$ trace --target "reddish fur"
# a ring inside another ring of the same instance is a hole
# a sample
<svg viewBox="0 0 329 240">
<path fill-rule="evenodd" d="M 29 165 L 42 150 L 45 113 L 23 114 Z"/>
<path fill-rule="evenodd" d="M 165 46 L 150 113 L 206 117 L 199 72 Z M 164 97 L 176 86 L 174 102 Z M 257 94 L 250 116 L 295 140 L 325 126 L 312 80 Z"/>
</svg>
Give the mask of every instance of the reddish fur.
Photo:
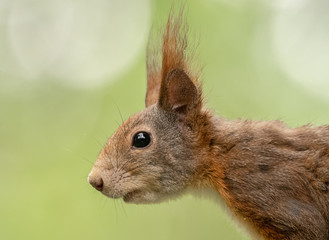
<svg viewBox="0 0 329 240">
<path fill-rule="evenodd" d="M 189 56 L 187 56 L 187 42 L 188 26 L 184 20 L 183 7 L 180 11 L 176 18 L 175 18 L 173 9 L 170 13 L 163 36 L 161 54 L 158 53 L 158 48 L 152 49 L 152 43 L 149 43 L 147 54 L 147 89 L 145 101 L 147 107 L 157 102 L 159 97 L 160 88 L 168 73 L 174 69 L 180 69 L 187 73 L 195 85 L 201 90 L 201 86 L 198 82 L 199 75 L 199 71 L 193 71 L 190 67 L 191 57 L 194 53 L 190 49 Z M 155 56 L 161 55 L 161 59 Z"/>
<path fill-rule="evenodd" d="M 306 126 L 294 129 L 289 128 L 279 121 L 264 122 L 250 121 L 229 121 L 215 116 L 209 111 L 203 108 L 202 91 L 198 71 L 193 72 L 187 53 L 187 26 L 182 20 L 182 9 L 176 18 L 170 13 L 163 39 L 162 54 L 162 63 L 157 65 L 152 56 L 155 52 L 148 52 L 147 63 L 148 72 L 147 77 L 146 109 L 128 119 L 110 139 L 100 155 L 89 177 L 90 183 L 97 188 L 104 181 L 104 189 L 99 188 L 105 195 L 116 198 L 121 197 L 132 202 L 158 201 L 164 196 L 175 194 L 191 186 L 198 188 L 207 187 L 214 188 L 224 200 L 233 213 L 256 232 L 267 240 L 329 240 L 329 126 L 316 127 Z M 137 131 L 151 132 L 154 142 L 145 149 L 134 149 L 131 145 L 131 139 Z"/>
<path fill-rule="evenodd" d="M 263 151 L 263 144 L 269 144 L 278 147 L 279 151 L 286 152 L 293 155 L 306 149 L 313 152 L 320 151 L 320 154 L 328 156 L 329 144 L 328 141 L 318 142 L 313 145 L 309 138 L 314 139 L 322 138 L 313 132 L 319 130 L 306 127 L 295 130 L 287 130 L 287 127 L 279 122 L 270 122 L 261 127 L 262 123 L 256 123 L 240 122 L 242 127 L 238 131 L 243 133 L 237 135 L 235 139 L 231 142 L 220 134 L 225 133 L 224 129 L 219 134 L 217 127 L 212 120 L 212 115 L 207 111 L 201 111 L 199 107 L 195 107 L 188 112 L 186 118 L 186 122 L 197 134 L 194 147 L 196 155 L 203 159 L 202 163 L 199 167 L 195 177 L 195 185 L 207 182 L 216 189 L 233 212 L 249 222 L 255 229 L 258 232 L 267 239 L 300 239 L 301 235 L 308 229 L 295 229 L 296 233 L 287 230 L 287 232 L 278 226 L 274 227 L 271 218 L 275 218 L 277 213 L 265 212 L 260 209 L 255 209 L 256 205 L 253 201 L 247 202 L 240 201 L 232 191 L 231 187 L 227 185 L 227 171 L 232 171 L 230 166 L 237 156 L 241 158 L 251 158 L 250 153 L 245 153 L 237 146 L 241 138 L 248 137 L 243 134 L 244 131 L 254 134 L 249 128 L 254 126 L 254 131 L 265 131 L 269 135 L 259 133 L 261 138 L 257 141 L 264 141 L 258 147 L 256 142 L 254 147 L 259 151 Z M 198 87 L 198 106 L 202 106 L 201 92 L 201 88 L 198 82 L 198 78 L 190 73 L 189 64 L 184 53 L 186 52 L 187 44 L 186 33 L 181 33 L 182 19 L 182 11 L 175 20 L 170 13 L 163 41 L 162 56 L 161 81 L 161 89 L 165 88 L 166 82 L 164 80 L 172 69 L 180 69 L 190 74 L 192 82 Z M 297 189 L 295 198 L 312 205 L 315 200 L 314 197 L 304 193 L 305 189 Z M 319 184 L 325 189 L 327 188 L 329 176 L 318 180 L 317 176 L 310 179 L 310 184 Z M 328 217 L 328 203 L 329 199 L 327 193 L 318 200 L 326 207 L 320 211 L 326 211 Z M 303 167 L 307 168 L 306 164 L 310 164 L 314 170 L 319 166 L 315 166 L 314 159 L 300 159 L 306 163 L 300 163 Z M 298 188 L 303 186 L 294 186 L 298 182 L 287 182 L 287 187 Z M 329 127 L 323 127 L 323 132 L 326 136 L 328 140 Z M 295 163 L 286 168 L 294 174 Z M 259 171 L 259 169 L 252 169 L 252 166 L 245 165 L 248 171 Z M 286 135 L 284 131 L 291 131 L 291 136 Z M 322 236 L 328 236 L 326 228 Z M 289 219 L 291 217 L 282 215 L 281 217 Z M 311 233 L 309 236 L 305 235 L 305 239 L 310 239 Z M 301 176 L 308 173 L 300 172 Z M 327 156 L 324 161 L 329 162 Z M 238 168 L 236 175 L 240 174 Z M 328 173 L 327 167 L 324 172 Z M 285 220 L 278 219 L 284 223 Z M 309 219 L 302 219 L 306 222 Z M 262 177 L 258 181 L 263 181 Z M 298 234 L 298 230 L 302 233 Z"/>
</svg>

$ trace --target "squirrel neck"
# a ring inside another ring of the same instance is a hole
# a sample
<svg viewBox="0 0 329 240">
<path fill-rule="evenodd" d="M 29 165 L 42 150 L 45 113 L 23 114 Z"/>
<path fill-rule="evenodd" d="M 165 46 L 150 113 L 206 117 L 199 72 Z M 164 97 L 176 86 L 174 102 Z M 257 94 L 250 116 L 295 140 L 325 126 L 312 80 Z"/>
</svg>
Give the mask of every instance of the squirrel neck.
<svg viewBox="0 0 329 240">
<path fill-rule="evenodd" d="M 213 133 L 208 133 L 210 137 L 204 138 L 208 143 L 208 150 L 203 160 L 200 177 L 211 187 L 215 189 L 234 213 L 246 223 L 251 223 L 258 232 L 267 239 L 284 239 L 286 229 L 293 231 L 295 226 L 302 226 L 309 231 L 309 226 L 305 225 L 306 220 L 313 217 L 319 220 L 321 227 L 311 226 L 315 229 L 323 229 L 329 218 L 328 206 L 321 203 L 328 202 L 328 165 L 323 163 L 328 163 L 329 145 L 329 126 L 289 128 L 280 121 L 269 121 L 227 120 L 217 117 L 211 117 L 209 120 Z M 303 217 L 299 216 L 295 209 L 304 209 Z"/>
<path fill-rule="evenodd" d="M 202 164 L 199 168 L 198 179 L 203 183 L 198 186 L 215 189 L 232 212 L 232 216 L 239 222 L 243 222 L 243 225 L 247 227 L 247 231 L 258 239 L 264 239 L 256 232 L 262 232 L 262 235 L 272 231 L 260 221 L 256 223 L 256 229 L 252 227 L 253 217 L 256 213 L 253 205 L 250 205 L 251 194 L 248 193 L 248 180 L 249 171 L 253 172 L 262 171 L 262 167 L 255 169 L 255 165 L 263 166 L 263 170 L 266 170 L 267 164 L 255 163 L 254 167 L 250 162 L 255 159 L 252 152 L 260 146 L 256 146 L 261 143 L 257 134 L 262 129 L 268 128 L 277 131 L 276 129 L 286 128 L 279 122 L 269 122 L 271 123 L 239 120 L 228 120 L 214 116 L 210 116 L 207 128 L 208 132 L 203 134 L 204 138 L 204 144 L 208 143 L 208 150 L 203 153 L 205 157 L 199 156 L 203 159 Z M 246 176 L 245 178 L 241 178 L 241 175 Z M 258 182 L 263 182 L 260 178 Z M 259 216 L 261 220 L 264 216 Z M 258 227 L 259 231 L 255 231 Z M 246 159 L 251 159 L 247 162 Z M 254 177 L 252 173 L 250 176 Z"/>
<path fill-rule="evenodd" d="M 303 151 L 305 147 L 303 144 L 299 145 L 297 140 L 290 141 L 285 137 L 294 135 L 294 129 L 290 129 L 280 121 L 262 121 L 240 120 L 228 120 L 220 117 L 214 116 L 205 111 L 204 123 L 200 131 L 202 138 L 202 147 L 196 148 L 197 154 L 202 160 L 197 179 L 208 187 L 214 187 L 228 205 L 237 204 L 235 190 L 242 191 L 246 183 L 242 182 L 249 176 L 257 177 L 257 174 L 264 174 L 274 166 L 270 165 L 276 163 L 270 159 L 279 159 L 275 161 L 283 161 L 287 158 L 303 158 Z M 263 156 L 265 144 L 267 149 L 272 156 Z M 282 149 L 288 150 L 290 151 L 282 151 Z M 260 182 L 264 180 L 259 179 Z"/>
<path fill-rule="evenodd" d="M 211 115 L 209 111 L 204 111 L 203 117 L 201 119 L 202 123 L 197 124 L 201 126 L 198 132 L 200 141 L 195 147 L 197 156 L 201 159 L 196 178 L 196 186 L 201 187 L 212 188 L 216 190 L 226 203 L 228 206 L 233 201 L 232 197 L 229 190 L 228 190 L 225 182 L 226 176 L 226 170 L 228 166 L 236 156 L 233 153 L 235 148 L 241 141 L 241 139 L 247 139 L 249 134 L 243 130 L 246 124 L 244 121 L 230 121 L 223 118 Z"/>
</svg>

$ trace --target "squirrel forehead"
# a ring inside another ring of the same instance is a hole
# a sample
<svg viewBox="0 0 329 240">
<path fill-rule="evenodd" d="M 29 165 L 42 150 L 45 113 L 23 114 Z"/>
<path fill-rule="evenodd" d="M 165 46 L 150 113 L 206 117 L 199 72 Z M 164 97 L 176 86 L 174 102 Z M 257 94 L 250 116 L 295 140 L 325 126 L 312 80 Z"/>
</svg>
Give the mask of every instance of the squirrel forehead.
<svg viewBox="0 0 329 240">
<path fill-rule="evenodd" d="M 121 125 L 109 140 L 109 141 L 117 139 L 122 142 L 123 136 L 128 137 L 134 134 L 139 131 L 151 131 L 152 126 L 154 125 L 156 113 L 151 113 L 152 109 L 147 108 L 142 111 L 131 116 L 126 120 Z"/>
<path fill-rule="evenodd" d="M 126 136 L 132 134 L 136 133 L 138 131 L 152 131 L 156 130 L 160 128 L 166 128 L 166 125 L 173 127 L 175 118 L 174 115 L 162 110 L 155 104 L 146 108 L 142 111 L 131 116 L 118 128 L 117 133 L 121 135 L 122 134 Z"/>
</svg>

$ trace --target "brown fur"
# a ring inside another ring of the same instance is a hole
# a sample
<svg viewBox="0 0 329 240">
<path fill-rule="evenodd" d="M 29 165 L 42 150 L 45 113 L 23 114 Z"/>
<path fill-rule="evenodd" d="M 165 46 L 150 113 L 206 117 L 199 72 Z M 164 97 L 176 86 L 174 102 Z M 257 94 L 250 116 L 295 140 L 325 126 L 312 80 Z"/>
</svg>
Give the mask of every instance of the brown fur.
<svg viewBox="0 0 329 240">
<path fill-rule="evenodd" d="M 146 107 L 154 104 L 158 101 L 161 83 L 166 77 L 168 73 L 175 69 L 180 69 L 187 73 L 195 85 L 201 90 L 201 87 L 198 81 L 199 75 L 199 71 L 190 68 L 193 54 L 193 49 L 188 48 L 187 41 L 188 27 L 184 20 L 184 13 L 182 7 L 175 19 L 173 8 L 170 13 L 163 36 L 161 52 L 160 54 L 158 46 L 154 46 L 154 42 L 149 42 L 148 46 L 146 66 L 147 64 L 147 90 L 145 99 Z"/>
<path fill-rule="evenodd" d="M 114 198 L 123 198 L 126 202 L 143 203 L 157 202 L 173 197 L 191 187 L 198 189 L 211 187 L 216 190 L 234 214 L 254 231 L 267 240 L 281 239 L 286 240 L 329 240 L 329 126 L 314 127 L 308 126 L 292 129 L 278 121 L 265 122 L 236 120 L 230 121 L 213 116 L 211 112 L 203 108 L 201 86 L 198 80 L 198 72 L 192 72 L 186 53 L 187 46 L 186 25 L 182 24 L 182 10 L 175 19 L 172 12 L 169 17 L 163 39 L 161 68 L 155 66 L 148 52 L 148 72 L 146 100 L 146 109 L 130 117 L 109 140 L 100 154 L 89 176 L 89 182 L 105 195 Z M 149 145 L 144 148 L 137 148 L 132 145 L 133 136 L 140 131 L 148 132 L 152 139 Z"/>
</svg>

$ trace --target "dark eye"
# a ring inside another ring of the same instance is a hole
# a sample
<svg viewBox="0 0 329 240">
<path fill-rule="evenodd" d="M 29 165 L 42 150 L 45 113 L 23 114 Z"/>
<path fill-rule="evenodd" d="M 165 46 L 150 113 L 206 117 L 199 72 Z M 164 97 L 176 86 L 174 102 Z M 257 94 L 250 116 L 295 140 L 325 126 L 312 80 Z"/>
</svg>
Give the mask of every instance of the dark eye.
<svg viewBox="0 0 329 240">
<path fill-rule="evenodd" d="M 135 134 L 133 138 L 133 142 L 132 145 L 137 148 L 143 148 L 149 145 L 151 141 L 151 139 L 150 135 L 146 132 L 139 132 Z"/>
</svg>

